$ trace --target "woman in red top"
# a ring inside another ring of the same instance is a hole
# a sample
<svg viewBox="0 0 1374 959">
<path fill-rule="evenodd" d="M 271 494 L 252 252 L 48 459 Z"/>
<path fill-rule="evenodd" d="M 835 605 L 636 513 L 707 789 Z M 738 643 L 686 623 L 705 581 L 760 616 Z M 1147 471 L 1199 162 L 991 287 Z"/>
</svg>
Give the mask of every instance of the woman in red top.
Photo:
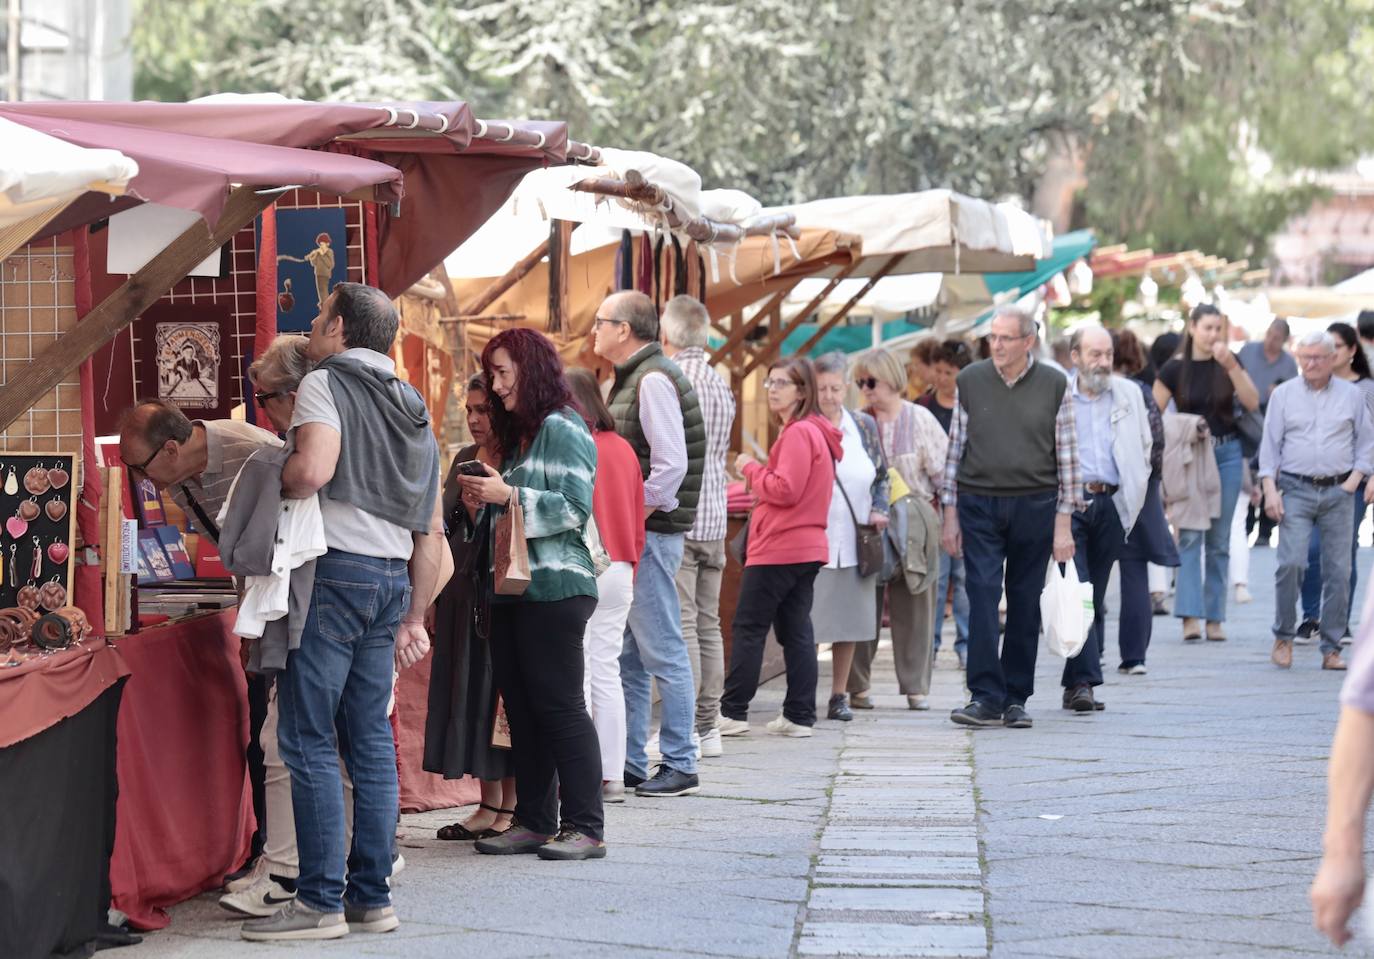
<svg viewBox="0 0 1374 959">
<path fill-rule="evenodd" d="M 626 712 L 618 665 L 626 623 L 633 597 L 634 568 L 645 545 L 643 480 L 637 456 L 629 443 L 615 432 L 613 418 L 602 397 L 597 380 L 590 370 L 571 368 L 565 373 L 572 397 L 592 433 L 597 451 L 597 465 L 593 493 L 593 516 L 600 541 L 611 562 L 597 577 L 598 604 L 587 626 L 584 643 L 585 671 L 585 698 L 599 737 L 603 774 L 603 802 L 623 802 L 626 749 Z"/>
<path fill-rule="evenodd" d="M 746 453 L 737 457 L 736 466 L 759 501 L 750 518 L 744 573 L 732 627 L 731 661 L 721 702 L 720 732 L 724 736 L 747 733 L 747 709 L 757 689 L 764 645 L 771 626 L 786 657 L 787 690 L 782 714 L 767 725 L 771 733 L 796 737 L 810 737 L 816 717 L 815 701 L 817 677 L 816 651 L 810 617 L 815 576 L 830 556 L 826 529 L 837 460 L 842 456 L 842 433 L 819 414 L 814 368 L 809 360 L 799 356 L 773 365 L 765 382 L 769 409 L 784 425 L 765 466 Z"/>
</svg>

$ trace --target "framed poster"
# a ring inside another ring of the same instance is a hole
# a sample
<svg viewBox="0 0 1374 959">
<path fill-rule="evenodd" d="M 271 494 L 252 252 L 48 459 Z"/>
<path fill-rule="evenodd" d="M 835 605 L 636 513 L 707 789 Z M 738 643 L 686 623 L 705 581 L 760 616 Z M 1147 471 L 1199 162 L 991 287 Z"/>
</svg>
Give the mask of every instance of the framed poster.
<svg viewBox="0 0 1374 959">
<path fill-rule="evenodd" d="M 193 419 L 224 419 L 239 401 L 234 376 L 233 340 L 234 322 L 231 307 L 226 303 L 164 303 L 150 307 L 136 322 L 137 347 L 135 356 L 140 398 L 157 398 L 173 403 Z"/>
<path fill-rule="evenodd" d="M 313 209 L 279 209 L 276 214 L 277 236 L 278 332 L 307 332 L 333 287 L 347 279 L 346 214 L 342 207 Z"/>
<path fill-rule="evenodd" d="M 73 453 L 37 452 L 0 452 L 0 517 L 4 517 L 0 537 L 0 608 L 23 606 L 38 611 L 51 611 L 71 604 L 75 556 L 76 518 L 75 513 L 76 457 Z"/>
</svg>

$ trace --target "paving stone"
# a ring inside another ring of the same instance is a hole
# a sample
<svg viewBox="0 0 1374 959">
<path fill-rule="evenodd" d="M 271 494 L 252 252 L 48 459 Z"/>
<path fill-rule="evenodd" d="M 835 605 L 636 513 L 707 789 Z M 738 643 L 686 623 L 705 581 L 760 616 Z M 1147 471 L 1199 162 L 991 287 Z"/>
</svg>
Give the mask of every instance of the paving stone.
<svg viewBox="0 0 1374 959">
<path fill-rule="evenodd" d="M 934 913 L 949 914 L 960 918 L 978 916 L 983 913 L 983 896 L 981 890 L 930 888 L 823 888 L 814 889 L 807 908 L 823 910 L 848 910 L 929 914 Z"/>
<path fill-rule="evenodd" d="M 808 924 L 803 930 L 798 953 L 804 956 L 901 957 L 946 957 L 981 957 L 986 955 L 986 929 L 981 925 L 909 925 L 865 922 L 853 923 L 824 922 Z"/>
<path fill-rule="evenodd" d="M 823 854 L 818 859 L 816 869 L 818 874 L 831 875 L 867 874 L 912 876 L 917 875 L 979 875 L 979 863 L 975 857 L 853 856 Z"/>
</svg>

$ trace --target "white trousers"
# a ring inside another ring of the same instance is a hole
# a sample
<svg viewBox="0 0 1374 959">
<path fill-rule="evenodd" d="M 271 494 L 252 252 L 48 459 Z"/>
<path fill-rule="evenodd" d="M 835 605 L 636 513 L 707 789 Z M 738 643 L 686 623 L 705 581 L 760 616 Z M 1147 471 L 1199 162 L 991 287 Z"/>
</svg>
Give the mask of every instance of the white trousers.
<svg viewBox="0 0 1374 959">
<path fill-rule="evenodd" d="M 1231 526 L 1229 551 L 1230 557 L 1229 577 L 1231 585 L 1248 584 L 1248 574 L 1250 562 L 1250 547 L 1245 529 L 1247 509 L 1249 502 L 1247 495 L 1240 495 L 1237 500 Z"/>
<path fill-rule="evenodd" d="M 626 707 L 620 676 L 619 660 L 622 651 L 627 620 L 633 600 L 634 566 L 627 562 L 613 562 L 597 579 L 599 602 L 587 624 L 584 642 L 584 697 L 599 738 L 602 763 L 602 780 L 619 781 L 624 775 L 627 748 Z"/>
</svg>

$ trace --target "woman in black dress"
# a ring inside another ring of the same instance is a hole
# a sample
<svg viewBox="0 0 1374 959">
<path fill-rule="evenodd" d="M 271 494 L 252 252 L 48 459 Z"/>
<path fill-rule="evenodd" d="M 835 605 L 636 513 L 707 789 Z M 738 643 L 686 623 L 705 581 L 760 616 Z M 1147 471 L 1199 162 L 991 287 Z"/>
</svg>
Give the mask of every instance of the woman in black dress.
<svg viewBox="0 0 1374 959">
<path fill-rule="evenodd" d="M 492 566 L 487 555 L 489 539 L 485 510 L 480 521 L 460 500 L 459 464 L 473 460 L 499 467 L 501 457 L 489 419 L 489 398 L 481 374 L 469 381 L 466 404 L 468 426 L 475 442 L 457 453 L 444 484 L 443 505 L 449 544 L 454 557 L 454 574 L 437 601 L 423 768 L 453 780 L 469 774 L 481 781 L 481 805 L 467 820 L 439 828 L 438 839 L 468 841 L 497 836 L 508 828 L 517 797 L 510 750 L 492 746 L 497 693 L 493 680 L 488 635 L 486 572 Z"/>
</svg>

